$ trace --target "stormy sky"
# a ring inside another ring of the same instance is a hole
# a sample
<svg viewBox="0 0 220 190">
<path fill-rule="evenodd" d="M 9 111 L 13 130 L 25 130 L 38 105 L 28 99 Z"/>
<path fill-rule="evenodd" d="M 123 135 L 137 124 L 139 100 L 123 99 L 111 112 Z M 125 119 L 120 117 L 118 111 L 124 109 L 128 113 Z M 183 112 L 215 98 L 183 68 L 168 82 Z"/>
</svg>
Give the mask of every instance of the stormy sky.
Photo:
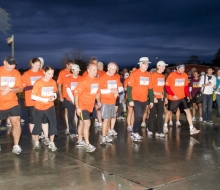
<svg viewBox="0 0 220 190">
<path fill-rule="evenodd" d="M 211 62 L 220 46 L 220 0 L 194 0 L 190 1 L 182 0 L 120 0 L 34 0 L 1 0 L 0 8 L 7 12 L 10 19 L 6 19 L 10 27 L 6 31 L 0 30 L 0 60 L 11 53 L 11 49 L 6 43 L 6 39 L 13 34 L 15 35 L 15 56 L 19 64 L 19 68 L 28 68 L 28 63 L 31 58 L 40 56 L 44 58 L 46 64 L 61 68 L 61 62 L 65 55 L 72 52 L 82 52 L 87 57 L 95 56 L 101 61 L 109 62 L 114 61 L 122 68 L 127 66 L 136 65 L 140 57 L 149 57 L 150 61 L 154 64 L 156 63 L 156 57 L 168 63 L 175 63 L 179 61 L 187 61 L 191 55 L 198 55 L 200 61 Z"/>
</svg>

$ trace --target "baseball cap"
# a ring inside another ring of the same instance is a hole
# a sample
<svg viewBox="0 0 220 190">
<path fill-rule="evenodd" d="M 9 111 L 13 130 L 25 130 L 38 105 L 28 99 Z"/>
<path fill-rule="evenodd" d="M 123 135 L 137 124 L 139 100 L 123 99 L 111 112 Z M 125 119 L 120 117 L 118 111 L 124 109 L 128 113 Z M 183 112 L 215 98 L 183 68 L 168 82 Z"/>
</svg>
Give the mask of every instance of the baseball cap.
<svg viewBox="0 0 220 190">
<path fill-rule="evenodd" d="M 4 59 L 4 61 L 6 61 L 11 65 L 17 65 L 17 63 L 14 57 L 10 56 L 6 56 Z"/>
<path fill-rule="evenodd" d="M 81 71 L 79 65 L 73 64 L 72 67 L 72 69 L 77 71 Z"/>
<path fill-rule="evenodd" d="M 124 74 L 124 79 L 128 78 L 129 77 L 129 73 L 128 72 Z"/>
<path fill-rule="evenodd" d="M 42 57 L 38 57 L 39 61 L 40 59 L 41 64 L 44 64 L 44 59 Z"/>
<path fill-rule="evenodd" d="M 103 62 L 98 62 L 98 66 L 101 65 L 103 65 Z"/>
<path fill-rule="evenodd" d="M 147 57 L 141 57 L 139 60 L 138 64 L 149 63 L 152 63 L 150 62 L 149 62 L 149 58 Z"/>
<path fill-rule="evenodd" d="M 167 64 L 163 61 L 158 61 L 157 64 L 157 66 L 168 66 L 168 64 Z"/>
</svg>

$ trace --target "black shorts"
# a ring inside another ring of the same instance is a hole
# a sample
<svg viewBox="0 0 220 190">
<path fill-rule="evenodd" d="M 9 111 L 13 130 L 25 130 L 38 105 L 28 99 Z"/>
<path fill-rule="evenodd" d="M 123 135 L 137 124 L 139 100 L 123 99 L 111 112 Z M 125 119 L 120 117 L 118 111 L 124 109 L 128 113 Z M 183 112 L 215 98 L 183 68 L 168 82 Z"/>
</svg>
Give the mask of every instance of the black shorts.
<svg viewBox="0 0 220 190">
<path fill-rule="evenodd" d="M 192 96 L 191 102 L 193 103 L 197 103 L 196 100 L 196 96 L 194 96 L 193 98 Z"/>
<path fill-rule="evenodd" d="M 184 99 L 176 100 L 168 100 L 168 110 L 174 112 L 176 112 L 179 107 L 180 109 L 181 110 L 188 109 L 189 107 L 189 103 L 188 103 L 186 98 L 182 98 Z"/>
<path fill-rule="evenodd" d="M 62 101 L 62 106 L 63 108 L 67 108 L 66 103 L 66 102 L 67 101 L 65 97 L 63 103 Z"/>
<path fill-rule="evenodd" d="M 30 124 L 34 124 L 35 122 L 35 121 L 34 106 L 28 106 L 26 107 L 28 114 L 29 118 L 29 122 Z M 45 114 L 42 119 L 42 123 L 44 124 L 48 123 L 48 120 Z"/>
<path fill-rule="evenodd" d="M 82 110 L 82 112 L 79 118 L 81 119 L 79 120 L 90 120 L 90 115 L 91 113 L 90 112 L 86 110 Z"/>
<path fill-rule="evenodd" d="M 5 110 L 0 110 L 0 120 L 3 120 L 9 118 L 7 117 L 12 117 L 19 116 L 20 118 L 20 109 L 18 105 L 15 106 L 9 109 Z"/>
<path fill-rule="evenodd" d="M 120 98 L 119 95 L 116 99 L 116 101 L 115 106 L 119 106 L 120 102 Z"/>
</svg>

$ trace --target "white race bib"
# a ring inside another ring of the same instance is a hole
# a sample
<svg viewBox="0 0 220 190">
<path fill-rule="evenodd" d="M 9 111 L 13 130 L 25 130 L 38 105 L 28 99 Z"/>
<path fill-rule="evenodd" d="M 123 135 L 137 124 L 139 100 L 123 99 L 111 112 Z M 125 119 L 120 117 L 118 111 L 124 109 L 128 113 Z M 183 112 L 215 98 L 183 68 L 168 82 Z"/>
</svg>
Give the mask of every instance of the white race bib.
<svg viewBox="0 0 220 190">
<path fill-rule="evenodd" d="M 36 81 L 37 80 L 42 77 L 40 76 L 33 76 L 35 77 L 30 77 L 31 82 L 31 86 L 32 84 L 33 86 Z"/>
<path fill-rule="evenodd" d="M 47 97 L 53 96 L 54 87 L 42 87 L 41 94 L 42 96 Z"/>
<path fill-rule="evenodd" d="M 117 88 L 117 81 L 115 80 L 109 80 L 107 81 L 108 87 L 108 89 L 113 89 Z"/>
<path fill-rule="evenodd" d="M 144 85 L 145 86 L 149 85 L 149 77 L 140 77 L 140 85 Z"/>
<path fill-rule="evenodd" d="M 1 86 L 5 86 L 14 87 L 15 83 L 15 77 L 1 77 Z"/>
<path fill-rule="evenodd" d="M 156 85 L 160 86 L 164 86 L 165 85 L 165 81 L 164 78 L 158 78 L 158 84 Z"/>
<path fill-rule="evenodd" d="M 96 84 L 91 84 L 91 90 L 90 94 L 96 94 L 98 90 L 98 83 L 94 83 Z"/>
<path fill-rule="evenodd" d="M 184 78 L 182 79 L 175 79 L 175 86 L 184 86 L 185 83 L 185 79 Z"/>
<path fill-rule="evenodd" d="M 78 82 L 71 82 L 70 85 L 71 90 L 75 90 L 75 89 L 78 84 Z"/>
</svg>

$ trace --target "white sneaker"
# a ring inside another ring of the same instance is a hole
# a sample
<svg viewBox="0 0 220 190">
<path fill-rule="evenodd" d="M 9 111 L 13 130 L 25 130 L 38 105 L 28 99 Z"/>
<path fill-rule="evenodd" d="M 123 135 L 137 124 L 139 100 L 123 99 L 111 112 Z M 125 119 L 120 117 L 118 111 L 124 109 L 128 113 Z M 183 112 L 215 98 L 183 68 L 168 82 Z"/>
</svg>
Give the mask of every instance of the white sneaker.
<svg viewBox="0 0 220 190">
<path fill-rule="evenodd" d="M 144 122 L 142 122 L 141 125 L 141 127 L 146 127 L 146 123 Z"/>
<path fill-rule="evenodd" d="M 192 135 L 196 134 L 200 132 L 200 130 L 197 130 L 194 126 L 190 131 L 190 135 Z"/>
<path fill-rule="evenodd" d="M 107 135 L 105 138 L 106 142 L 109 143 L 113 142 L 113 141 L 112 137 Z"/>
<path fill-rule="evenodd" d="M 147 132 L 149 136 L 152 136 L 153 134 L 153 132 L 149 131 Z"/>
<path fill-rule="evenodd" d="M 39 141 L 35 141 L 33 149 L 34 147 L 35 150 L 40 149 L 40 145 Z"/>
<path fill-rule="evenodd" d="M 194 117 L 192 117 L 192 121 L 195 122 L 196 120 L 196 118 Z"/>
<path fill-rule="evenodd" d="M 173 121 L 171 119 L 169 122 L 169 126 L 173 126 Z"/>
<path fill-rule="evenodd" d="M 132 126 L 128 126 L 127 129 L 130 133 L 131 132 L 133 131 L 133 127 Z"/>
<path fill-rule="evenodd" d="M 84 147 L 86 145 L 84 140 L 80 141 L 78 141 L 76 145 L 78 147 Z"/>
<path fill-rule="evenodd" d="M 12 151 L 12 153 L 19 154 L 23 151 L 22 150 L 20 146 L 18 145 L 14 145 Z"/>
<path fill-rule="evenodd" d="M 21 123 L 24 123 L 26 121 L 23 119 L 21 119 Z"/>
<path fill-rule="evenodd" d="M 164 138 L 165 136 L 165 134 L 163 133 L 161 133 L 159 134 L 161 138 Z"/>
<path fill-rule="evenodd" d="M 107 144 L 106 143 L 106 137 L 102 136 L 100 144 L 103 145 Z"/>
<path fill-rule="evenodd" d="M 168 133 L 169 131 L 168 132 L 168 127 L 167 126 L 163 126 L 163 130 L 164 134 Z"/>
<path fill-rule="evenodd" d="M 160 134 L 156 132 L 155 135 L 156 137 L 160 137 Z"/>
<path fill-rule="evenodd" d="M 143 137 L 137 133 L 138 139 L 141 140 L 143 139 Z"/>
<path fill-rule="evenodd" d="M 43 131 L 39 137 L 39 139 L 43 139 L 45 137 Z"/>
<path fill-rule="evenodd" d="M 131 135 L 131 139 L 134 141 L 143 140 L 139 137 L 141 136 L 137 133 L 132 133 Z"/>
<path fill-rule="evenodd" d="M 202 116 L 201 118 L 200 116 L 199 121 L 202 122 L 203 120 Z"/>
<path fill-rule="evenodd" d="M 50 142 L 49 138 L 45 138 L 44 140 L 44 144 L 48 146 Z"/>
<path fill-rule="evenodd" d="M 176 128 L 177 127 L 182 125 L 179 120 L 178 122 L 177 120 L 176 124 Z"/>
<path fill-rule="evenodd" d="M 51 149 L 52 153 L 53 152 L 57 150 L 57 148 L 54 143 L 55 142 L 50 142 L 48 148 Z"/>
<path fill-rule="evenodd" d="M 94 125 L 95 127 L 99 127 L 99 122 L 97 121 L 95 121 Z"/>
<path fill-rule="evenodd" d="M 65 134 L 68 135 L 70 134 L 69 129 L 69 128 L 65 130 Z"/>
<path fill-rule="evenodd" d="M 117 136 L 118 133 L 113 129 L 112 132 L 113 136 Z"/>
</svg>

